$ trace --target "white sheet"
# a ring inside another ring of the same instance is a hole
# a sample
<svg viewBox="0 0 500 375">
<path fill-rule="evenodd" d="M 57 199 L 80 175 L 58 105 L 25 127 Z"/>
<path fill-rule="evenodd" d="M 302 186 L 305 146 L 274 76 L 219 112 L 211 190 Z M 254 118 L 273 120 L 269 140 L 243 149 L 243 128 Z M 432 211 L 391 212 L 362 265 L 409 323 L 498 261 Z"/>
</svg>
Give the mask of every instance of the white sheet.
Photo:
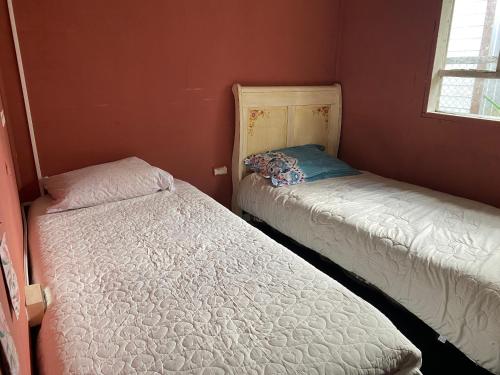
<svg viewBox="0 0 500 375">
<path fill-rule="evenodd" d="M 139 198 L 61 213 L 40 215 L 46 202 L 37 200 L 30 216 L 30 246 L 36 277 L 50 288 L 54 300 L 44 318 L 38 340 L 39 365 L 42 373 L 95 373 L 110 374 L 144 372 L 161 373 L 172 371 L 189 374 L 267 374 L 274 373 L 345 374 L 419 373 L 420 353 L 382 314 L 339 284 L 252 227 L 188 184 L 176 180 L 177 192 L 162 192 Z"/>
<path fill-rule="evenodd" d="M 283 188 L 273 188 L 262 178 L 256 175 L 247 176 L 241 183 L 238 199 L 240 207 L 300 243 L 316 251 L 376 286 L 407 308 L 483 367 L 500 375 L 500 210 L 489 206 L 370 174 L 365 173 L 359 176 L 330 179 Z"/>
</svg>

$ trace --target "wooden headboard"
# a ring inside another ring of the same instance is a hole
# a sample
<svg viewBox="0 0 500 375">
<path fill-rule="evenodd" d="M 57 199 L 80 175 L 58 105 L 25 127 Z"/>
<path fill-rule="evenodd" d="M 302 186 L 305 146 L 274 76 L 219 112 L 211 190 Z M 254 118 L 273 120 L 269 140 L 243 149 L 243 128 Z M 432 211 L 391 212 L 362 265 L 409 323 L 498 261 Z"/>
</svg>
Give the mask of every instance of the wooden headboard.
<svg viewBox="0 0 500 375">
<path fill-rule="evenodd" d="M 328 153 L 336 156 L 338 151 L 341 128 L 341 88 L 339 84 L 328 86 L 294 86 L 272 87 L 249 87 L 233 84 L 233 91 L 235 98 L 236 119 L 232 166 L 233 193 L 232 206 L 234 212 L 241 213 L 236 203 L 236 198 L 240 182 L 246 173 L 243 161 L 249 155 L 274 149 L 307 144 L 320 144 L 325 146 Z"/>
</svg>

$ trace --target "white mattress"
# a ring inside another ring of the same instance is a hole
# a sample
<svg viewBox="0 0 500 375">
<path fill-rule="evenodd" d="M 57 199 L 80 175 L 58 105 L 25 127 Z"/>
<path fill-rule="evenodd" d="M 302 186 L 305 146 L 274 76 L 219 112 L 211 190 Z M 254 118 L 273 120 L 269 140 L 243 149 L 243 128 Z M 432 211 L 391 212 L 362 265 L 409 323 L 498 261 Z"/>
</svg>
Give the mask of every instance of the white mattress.
<svg viewBox="0 0 500 375">
<path fill-rule="evenodd" d="M 238 202 L 241 208 L 302 244 L 318 252 L 348 270 L 360 276 L 398 301 L 479 364 L 500 375 L 500 210 L 475 202 L 369 174 L 364 173 L 358 176 L 335 178 L 288 187 L 273 188 L 262 178 L 254 174 L 246 177 L 241 184 L 238 195 Z"/>
<path fill-rule="evenodd" d="M 382 314 L 339 284 L 260 232 L 190 185 L 176 180 L 177 191 L 160 193 L 101 206 L 53 214 L 42 215 L 46 200 L 35 201 L 30 217 L 30 245 L 35 277 L 50 288 L 53 300 L 43 320 L 37 344 L 41 374 L 69 373 L 116 374 L 120 373 L 249 374 L 305 373 L 310 374 L 347 374 L 418 373 L 421 353 Z"/>
</svg>

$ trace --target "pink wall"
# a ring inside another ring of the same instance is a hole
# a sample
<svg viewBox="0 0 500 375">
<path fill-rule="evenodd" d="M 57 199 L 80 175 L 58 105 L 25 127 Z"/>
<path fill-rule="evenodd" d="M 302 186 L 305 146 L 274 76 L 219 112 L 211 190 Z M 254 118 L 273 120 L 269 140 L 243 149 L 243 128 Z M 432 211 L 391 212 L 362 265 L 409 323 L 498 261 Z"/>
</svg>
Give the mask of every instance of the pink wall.
<svg viewBox="0 0 500 375">
<path fill-rule="evenodd" d="M 337 72 L 343 85 L 344 103 L 343 113 L 344 119 L 341 151 L 344 159 L 356 166 L 376 173 L 481 201 L 500 207 L 500 123 L 466 119 L 441 119 L 424 117 L 422 113 L 434 51 L 435 32 L 440 12 L 440 1 L 433 0 L 409 1 L 392 0 L 384 1 L 342 0 L 342 42 L 337 53 L 340 57 Z"/>
<path fill-rule="evenodd" d="M 0 302 L 4 312 L 12 334 L 17 350 L 20 366 L 21 374 L 30 374 L 30 356 L 29 345 L 28 324 L 24 307 L 25 303 L 24 288 L 23 246 L 22 223 L 21 214 L 13 163 L 8 139 L 7 128 L 0 125 L 0 239 L 4 232 L 5 233 L 10 254 L 12 258 L 12 262 L 17 274 L 21 297 L 20 301 L 21 305 L 21 311 L 18 320 L 9 307 L 9 302 L 7 298 L 7 291 L 4 282 L 0 280 Z M 0 100 L 0 111 L 4 108 Z"/>
<path fill-rule="evenodd" d="M 223 165 L 230 166 L 234 129 L 234 107 L 231 86 L 234 82 L 253 84 L 318 84 L 334 82 L 338 0 L 269 0 L 141 1 L 124 0 L 72 2 L 28 0 L 14 3 L 43 173 L 49 175 L 134 154 L 173 173 L 176 177 L 187 180 L 225 204 L 229 204 L 231 191 L 230 176 L 214 177 L 211 168 Z M 25 153 L 28 145 L 15 145 Z"/>
</svg>

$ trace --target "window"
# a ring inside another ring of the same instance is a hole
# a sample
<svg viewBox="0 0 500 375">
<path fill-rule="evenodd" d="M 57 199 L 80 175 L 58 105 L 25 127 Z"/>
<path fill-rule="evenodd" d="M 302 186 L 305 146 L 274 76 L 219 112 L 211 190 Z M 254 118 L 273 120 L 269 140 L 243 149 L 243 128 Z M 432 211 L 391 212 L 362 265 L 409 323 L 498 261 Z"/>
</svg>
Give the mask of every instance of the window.
<svg viewBox="0 0 500 375">
<path fill-rule="evenodd" d="M 443 0 L 443 4 L 428 105 L 428 111 L 466 116 L 481 117 L 500 120 L 500 66 L 499 62 L 500 42 L 500 0 Z"/>
</svg>

